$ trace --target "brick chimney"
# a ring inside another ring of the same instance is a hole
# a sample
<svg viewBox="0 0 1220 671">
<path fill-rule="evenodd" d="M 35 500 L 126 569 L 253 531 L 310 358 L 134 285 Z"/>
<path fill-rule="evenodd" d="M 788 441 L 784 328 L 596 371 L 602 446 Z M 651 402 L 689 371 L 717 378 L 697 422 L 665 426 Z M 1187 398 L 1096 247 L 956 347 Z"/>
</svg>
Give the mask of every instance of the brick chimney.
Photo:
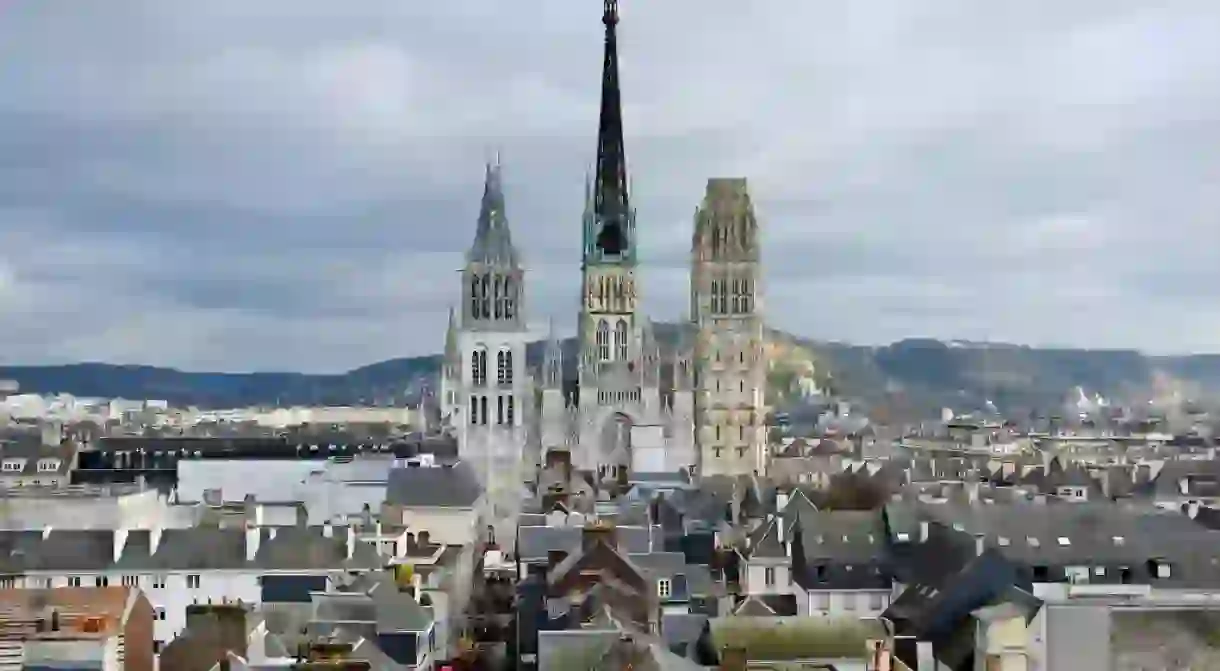
<svg viewBox="0 0 1220 671">
<path fill-rule="evenodd" d="M 747 671 L 748 656 L 746 648 L 742 646 L 726 645 L 722 650 L 720 656 L 720 663 L 718 667 L 718 671 Z"/>
</svg>

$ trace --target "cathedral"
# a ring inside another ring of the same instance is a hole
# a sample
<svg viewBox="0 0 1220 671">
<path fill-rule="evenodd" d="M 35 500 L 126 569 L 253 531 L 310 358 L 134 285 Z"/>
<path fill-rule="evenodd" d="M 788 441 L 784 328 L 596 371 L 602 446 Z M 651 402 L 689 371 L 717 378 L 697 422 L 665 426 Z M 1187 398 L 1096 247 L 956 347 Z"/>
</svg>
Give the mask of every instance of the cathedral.
<svg viewBox="0 0 1220 671">
<path fill-rule="evenodd" d="M 487 166 L 480 212 L 462 276 L 460 308 L 451 311 L 441 375 L 442 417 L 458 439 L 460 459 L 473 465 L 483 482 L 493 518 L 507 530 L 516 521 L 525 484 L 534 481 L 539 464 L 564 462 L 596 483 L 625 483 L 629 472 L 688 472 L 699 476 L 763 474 L 767 465 L 764 395 L 766 369 L 759 287 L 759 230 L 744 179 L 711 179 L 695 216 L 691 255 L 690 316 L 664 344 L 641 309 L 636 212 L 631 203 L 621 110 L 617 44 L 618 0 L 604 0 L 605 47 L 595 167 L 586 186 L 581 249 L 582 280 L 575 352 L 566 352 L 552 330 L 539 367 L 527 367 L 526 271 L 512 242 L 499 162 Z"/>
</svg>

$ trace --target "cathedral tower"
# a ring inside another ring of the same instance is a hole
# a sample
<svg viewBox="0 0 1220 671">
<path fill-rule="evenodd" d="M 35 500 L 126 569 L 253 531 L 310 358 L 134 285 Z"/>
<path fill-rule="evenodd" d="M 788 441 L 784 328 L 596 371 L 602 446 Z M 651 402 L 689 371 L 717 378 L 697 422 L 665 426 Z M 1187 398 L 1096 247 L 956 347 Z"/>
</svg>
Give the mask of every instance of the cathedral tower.
<svg viewBox="0 0 1220 671">
<path fill-rule="evenodd" d="M 630 208 L 619 89 L 616 31 L 618 20 L 617 0 L 605 0 L 603 18 L 605 41 L 596 165 L 587 193 L 583 224 L 582 291 L 582 309 L 579 327 L 582 365 L 596 367 L 609 362 L 627 363 L 638 354 L 637 329 L 636 239 L 635 212 Z"/>
<path fill-rule="evenodd" d="M 691 313 L 697 332 L 695 346 L 695 428 L 696 454 L 701 475 L 738 475 L 766 472 L 767 461 L 764 396 L 767 366 L 764 351 L 764 330 L 758 291 L 760 264 L 758 226 L 744 177 L 709 179 L 705 196 L 696 213 L 692 244 Z"/>
<path fill-rule="evenodd" d="M 486 167 L 484 190 L 474 241 L 469 249 L 462 275 L 462 297 L 460 317 L 455 324 L 452 319 L 446 345 L 445 378 L 442 382 L 444 399 L 450 401 L 449 420 L 458 437 L 459 457 L 473 466 L 486 491 L 490 517 L 500 539 L 510 540 L 520 505 L 520 489 L 528 474 L 523 471 L 528 413 L 532 407 L 531 381 L 526 376 L 526 345 L 528 338 L 525 310 L 524 271 L 512 242 L 505 207 L 499 162 Z"/>
</svg>

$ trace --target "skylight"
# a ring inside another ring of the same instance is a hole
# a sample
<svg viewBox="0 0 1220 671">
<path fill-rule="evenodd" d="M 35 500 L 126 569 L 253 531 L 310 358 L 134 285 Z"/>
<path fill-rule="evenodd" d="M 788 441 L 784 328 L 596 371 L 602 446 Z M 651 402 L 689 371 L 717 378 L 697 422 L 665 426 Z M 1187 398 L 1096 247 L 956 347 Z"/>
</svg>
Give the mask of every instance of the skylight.
<svg viewBox="0 0 1220 671">
<path fill-rule="evenodd" d="M 1057 541 L 1060 546 L 1070 546 L 1070 539 L 1067 537 L 1058 537 Z"/>
</svg>

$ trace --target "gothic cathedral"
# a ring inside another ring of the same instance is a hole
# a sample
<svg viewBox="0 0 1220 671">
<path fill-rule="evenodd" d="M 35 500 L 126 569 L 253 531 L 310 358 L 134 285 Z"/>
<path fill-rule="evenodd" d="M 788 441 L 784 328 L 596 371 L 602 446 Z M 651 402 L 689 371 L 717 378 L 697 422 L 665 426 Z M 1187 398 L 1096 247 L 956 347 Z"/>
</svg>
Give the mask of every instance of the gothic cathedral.
<svg viewBox="0 0 1220 671">
<path fill-rule="evenodd" d="M 451 314 L 441 381 L 442 414 L 458 438 L 460 458 L 472 464 L 485 486 L 498 538 L 513 525 L 519 512 L 523 484 L 534 481 L 538 464 L 563 461 L 597 482 L 625 484 L 630 472 L 675 472 L 681 469 L 703 476 L 764 474 L 767 465 L 764 396 L 765 379 L 764 332 L 758 290 L 760 271 L 758 227 L 744 179 L 712 179 L 696 216 L 692 246 L 691 323 L 681 323 L 665 348 L 641 310 L 636 213 L 631 204 L 621 111 L 617 48 L 618 0 L 604 0 L 605 43 L 596 163 L 586 187 L 582 232 L 582 277 L 575 357 L 568 362 L 553 329 L 537 376 L 526 371 L 525 274 L 510 236 L 499 164 L 488 165 L 475 238 L 466 258 L 460 311 Z"/>
</svg>

